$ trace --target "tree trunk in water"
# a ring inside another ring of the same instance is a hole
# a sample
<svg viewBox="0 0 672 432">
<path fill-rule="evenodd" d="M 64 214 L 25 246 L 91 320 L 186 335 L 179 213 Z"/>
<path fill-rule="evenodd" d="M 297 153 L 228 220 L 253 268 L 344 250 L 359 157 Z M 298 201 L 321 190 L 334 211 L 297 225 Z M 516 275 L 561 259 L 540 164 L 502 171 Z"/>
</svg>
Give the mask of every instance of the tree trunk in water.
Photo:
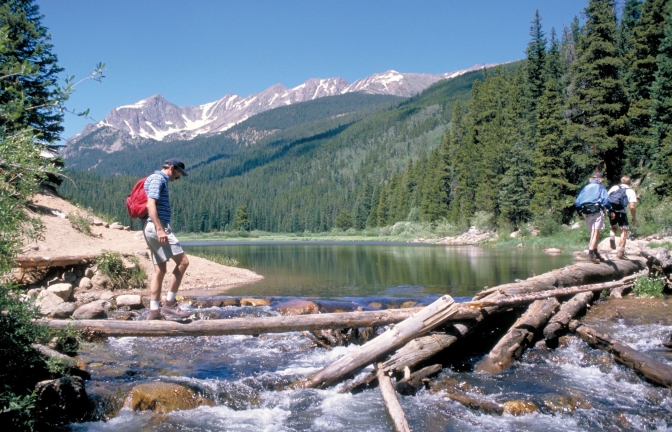
<svg viewBox="0 0 672 432">
<path fill-rule="evenodd" d="M 423 382 L 424 380 L 441 372 L 442 368 L 442 364 L 435 364 L 421 369 L 413 373 L 407 378 L 405 378 L 397 382 L 395 388 L 398 393 L 405 395 L 415 395 L 417 389 L 423 386 Z"/>
<path fill-rule="evenodd" d="M 612 339 L 607 335 L 601 333 L 574 320 L 569 324 L 569 330 L 575 333 L 592 346 L 599 349 L 607 351 L 612 354 L 613 358 L 618 362 L 640 373 L 648 380 L 658 385 L 672 389 L 672 367 L 635 350 L 626 344 L 616 340 Z"/>
<path fill-rule="evenodd" d="M 386 407 L 395 427 L 395 431 L 400 432 L 411 432 L 403 410 L 400 404 L 395 390 L 388 375 L 382 369 L 378 369 L 377 376 L 381 393 Z"/>
<path fill-rule="evenodd" d="M 520 294 L 525 294 L 559 288 L 607 282 L 621 279 L 646 268 L 646 260 L 638 257 L 632 259 L 611 261 L 598 264 L 582 263 L 572 265 L 518 282 L 498 286 L 484 291 L 476 295 L 473 300 L 493 300 L 503 294 L 510 296 Z"/>
<path fill-rule="evenodd" d="M 309 377 L 298 385 L 308 388 L 325 388 L 351 376 L 367 365 L 372 363 L 409 342 L 416 337 L 422 336 L 447 320 L 457 312 L 458 308 L 450 296 L 445 295 L 416 314 L 395 326 L 376 338 Z"/>
<path fill-rule="evenodd" d="M 546 339 L 553 339 L 558 337 L 560 333 L 566 331 L 569 323 L 576 315 L 583 311 L 592 300 L 594 296 L 594 292 L 585 292 L 576 295 L 568 301 L 562 304 L 559 311 L 551 318 L 549 322 L 543 330 L 543 334 Z"/>
<path fill-rule="evenodd" d="M 518 319 L 507 333 L 497 344 L 486 357 L 475 367 L 475 371 L 495 374 L 499 373 L 510 366 L 516 358 L 519 358 L 528 345 L 532 342 L 536 331 L 547 322 L 559 305 L 558 299 L 553 298 L 542 300 L 538 300 L 532 303 L 524 314 Z"/>
</svg>

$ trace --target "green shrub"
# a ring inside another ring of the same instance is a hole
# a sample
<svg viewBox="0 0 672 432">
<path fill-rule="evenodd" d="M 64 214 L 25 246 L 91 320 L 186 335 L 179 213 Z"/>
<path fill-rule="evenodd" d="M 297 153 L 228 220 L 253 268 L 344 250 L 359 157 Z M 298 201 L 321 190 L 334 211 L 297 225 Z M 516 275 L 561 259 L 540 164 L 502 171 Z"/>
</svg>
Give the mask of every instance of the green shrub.
<svg viewBox="0 0 672 432">
<path fill-rule="evenodd" d="M 91 230 L 91 223 L 87 218 L 75 213 L 70 213 L 67 217 L 72 227 L 76 230 L 85 234 L 89 236 L 95 236 Z"/>
<path fill-rule="evenodd" d="M 145 288 L 146 273 L 140 266 L 138 258 L 133 256 L 127 258 L 130 263 L 134 264 L 133 268 L 126 268 L 120 253 L 112 251 L 103 251 L 96 261 L 99 270 L 111 280 L 113 289 L 128 288 Z"/>
<path fill-rule="evenodd" d="M 480 230 L 488 230 L 494 228 L 494 214 L 489 212 L 481 211 L 477 211 L 474 215 L 470 220 L 471 226 L 476 226 Z"/>
<path fill-rule="evenodd" d="M 635 296 L 640 297 L 663 297 L 663 290 L 665 286 L 665 283 L 663 279 L 659 277 L 651 277 L 643 276 L 636 279 L 633 290 Z"/>
<path fill-rule="evenodd" d="M 545 214 L 540 216 L 539 216 L 535 222 L 535 225 L 539 231 L 540 236 L 550 236 L 556 233 L 561 227 L 561 222 L 558 218 L 551 214 Z"/>
</svg>

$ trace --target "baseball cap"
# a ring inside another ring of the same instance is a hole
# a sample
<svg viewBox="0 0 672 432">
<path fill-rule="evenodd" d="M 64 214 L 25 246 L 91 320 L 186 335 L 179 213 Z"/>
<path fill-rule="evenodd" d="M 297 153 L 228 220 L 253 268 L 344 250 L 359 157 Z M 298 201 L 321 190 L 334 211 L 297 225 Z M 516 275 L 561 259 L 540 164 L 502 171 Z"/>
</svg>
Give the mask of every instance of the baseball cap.
<svg viewBox="0 0 672 432">
<path fill-rule="evenodd" d="M 164 165 L 171 165 L 175 167 L 182 175 L 187 176 L 188 176 L 188 174 L 185 170 L 185 165 L 180 159 L 176 158 L 168 158 L 164 163 Z"/>
</svg>

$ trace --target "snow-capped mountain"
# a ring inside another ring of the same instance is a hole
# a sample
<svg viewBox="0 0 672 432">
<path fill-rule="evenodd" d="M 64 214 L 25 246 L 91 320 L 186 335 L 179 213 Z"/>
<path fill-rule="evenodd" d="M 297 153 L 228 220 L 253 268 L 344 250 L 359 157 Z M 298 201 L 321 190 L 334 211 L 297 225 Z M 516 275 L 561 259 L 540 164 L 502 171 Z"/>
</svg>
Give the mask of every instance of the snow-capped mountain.
<svg viewBox="0 0 672 432">
<path fill-rule="evenodd" d="M 104 120 L 86 126 L 81 133 L 69 139 L 65 154 L 75 150 L 78 142 L 95 133 L 96 138 L 87 140 L 87 147 L 100 148 L 108 152 L 120 150 L 125 144 L 138 139 L 149 139 L 159 141 L 166 141 L 178 139 L 190 139 L 198 135 L 219 133 L 261 112 L 286 105 L 353 92 L 360 92 L 408 97 L 420 92 L 439 80 L 450 78 L 491 65 L 475 65 L 470 68 L 450 73 L 438 74 L 400 73 L 393 70 L 373 75 L 350 84 L 342 78 L 310 79 L 298 86 L 288 89 L 281 84 L 277 84 L 259 93 L 243 98 L 237 95 L 229 94 L 216 101 L 197 106 L 180 107 L 166 100 L 162 95 L 158 94 L 129 105 L 120 106 L 112 110 Z"/>
</svg>

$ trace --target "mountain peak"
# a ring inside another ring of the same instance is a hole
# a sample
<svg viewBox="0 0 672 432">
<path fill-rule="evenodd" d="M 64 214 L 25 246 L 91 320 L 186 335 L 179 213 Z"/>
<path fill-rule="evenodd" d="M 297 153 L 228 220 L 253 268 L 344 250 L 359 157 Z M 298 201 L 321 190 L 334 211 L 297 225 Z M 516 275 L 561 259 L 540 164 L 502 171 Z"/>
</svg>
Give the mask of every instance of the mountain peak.
<svg viewBox="0 0 672 432">
<path fill-rule="evenodd" d="M 323 97 L 355 92 L 401 96 L 408 97 L 418 93 L 440 80 L 454 77 L 486 66 L 475 65 L 468 69 L 441 74 L 402 73 L 395 70 L 390 70 L 358 80 L 351 84 L 341 77 L 331 78 L 310 78 L 298 86 L 288 89 L 282 84 L 278 83 L 261 92 L 243 98 L 234 94 L 227 94 L 218 100 L 197 106 L 180 107 L 168 101 L 159 93 L 129 105 L 123 105 L 112 110 L 105 119 L 93 125 L 87 125 L 82 132 L 69 139 L 68 144 L 74 147 L 76 142 L 95 132 L 105 128 L 112 129 L 107 135 L 112 134 L 116 136 L 120 133 L 133 139 L 140 137 L 159 141 L 179 139 L 190 139 L 198 135 L 219 133 L 261 112 L 282 106 L 312 100 Z M 114 150 L 106 149 L 108 151 L 116 151 L 120 145 L 115 141 Z"/>
</svg>

